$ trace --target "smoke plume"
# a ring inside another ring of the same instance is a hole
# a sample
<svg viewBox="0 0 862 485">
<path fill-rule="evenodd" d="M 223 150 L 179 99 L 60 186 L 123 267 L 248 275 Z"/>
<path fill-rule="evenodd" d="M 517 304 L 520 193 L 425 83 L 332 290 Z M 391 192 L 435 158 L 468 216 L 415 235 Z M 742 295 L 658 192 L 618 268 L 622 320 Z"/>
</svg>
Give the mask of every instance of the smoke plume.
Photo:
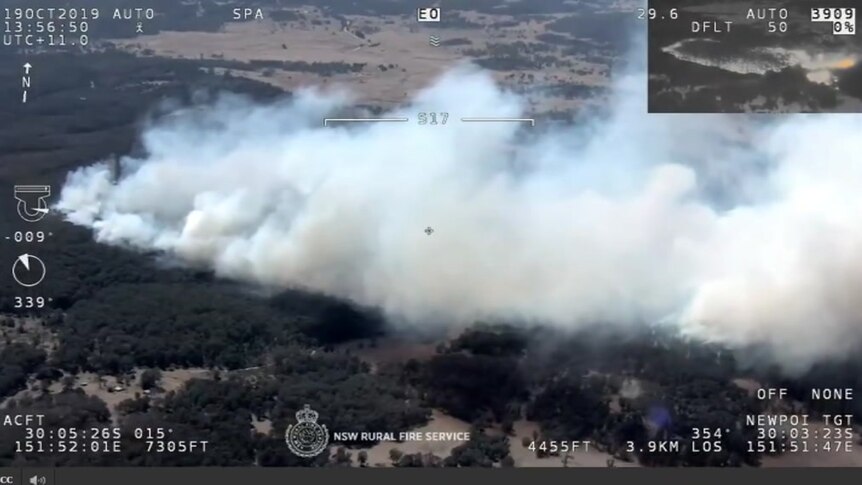
<svg viewBox="0 0 862 485">
<path fill-rule="evenodd" d="M 390 116 L 410 118 L 409 122 L 323 126 L 322 119 L 350 104 L 348 96 L 305 91 L 286 101 L 260 106 L 235 97 L 224 97 L 203 111 L 164 118 L 142 133 L 146 156 L 122 159 L 122 177 L 114 182 L 110 163 L 99 163 L 70 173 L 58 206 L 71 222 L 92 228 L 99 242 L 163 252 L 190 263 L 207 265 L 221 276 L 267 286 L 306 288 L 381 308 L 393 321 L 408 325 L 456 324 L 488 319 L 549 324 L 572 329 L 597 324 L 622 326 L 662 323 L 694 337 L 731 346 L 763 345 L 796 367 L 853 350 L 862 335 L 862 117 L 845 115 L 795 116 L 756 119 L 728 116 L 646 115 L 643 77 L 628 77 L 618 81 L 610 116 L 552 128 L 511 123 L 464 123 L 460 117 L 525 117 L 522 99 L 497 87 L 488 74 L 466 66 L 451 71 Z M 448 112 L 447 124 L 419 125 L 419 112 Z"/>
</svg>

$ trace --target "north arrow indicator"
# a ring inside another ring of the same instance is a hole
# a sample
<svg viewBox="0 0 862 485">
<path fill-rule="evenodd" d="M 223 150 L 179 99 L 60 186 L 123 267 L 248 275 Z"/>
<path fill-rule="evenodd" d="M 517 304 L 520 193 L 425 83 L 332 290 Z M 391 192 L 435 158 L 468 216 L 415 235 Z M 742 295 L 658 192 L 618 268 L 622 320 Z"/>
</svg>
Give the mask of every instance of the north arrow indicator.
<svg viewBox="0 0 862 485">
<path fill-rule="evenodd" d="M 40 284 L 43 280 L 46 274 L 46 269 L 43 261 L 39 258 L 33 255 L 27 254 L 22 254 L 15 261 L 12 268 L 12 273 L 13 277 L 18 284 L 24 287 L 34 287 Z"/>
</svg>

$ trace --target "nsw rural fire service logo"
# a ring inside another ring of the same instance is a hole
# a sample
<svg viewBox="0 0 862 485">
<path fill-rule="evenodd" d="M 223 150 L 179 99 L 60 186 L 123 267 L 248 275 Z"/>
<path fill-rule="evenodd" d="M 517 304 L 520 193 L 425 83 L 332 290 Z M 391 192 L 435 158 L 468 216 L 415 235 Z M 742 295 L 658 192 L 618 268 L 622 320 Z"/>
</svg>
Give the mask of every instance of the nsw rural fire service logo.
<svg viewBox="0 0 862 485">
<path fill-rule="evenodd" d="M 293 453 L 301 457 L 310 458 L 317 456 L 325 450 L 329 441 L 329 433 L 326 426 L 316 423 L 319 415 L 316 411 L 312 410 L 307 403 L 303 409 L 296 413 L 297 424 L 288 426 L 285 433 L 285 440 L 288 447 Z"/>
</svg>

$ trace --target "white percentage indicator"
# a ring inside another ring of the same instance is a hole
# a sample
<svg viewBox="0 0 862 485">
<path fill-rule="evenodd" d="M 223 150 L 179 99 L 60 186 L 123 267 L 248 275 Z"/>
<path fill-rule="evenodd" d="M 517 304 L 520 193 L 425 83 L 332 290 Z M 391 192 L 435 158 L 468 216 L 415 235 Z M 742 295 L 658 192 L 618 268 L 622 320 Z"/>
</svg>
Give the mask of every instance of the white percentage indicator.
<svg viewBox="0 0 862 485">
<path fill-rule="evenodd" d="M 856 8 L 842 8 L 835 7 L 831 8 L 811 8 L 811 22 L 829 22 L 832 26 L 832 31 L 833 35 L 855 35 L 856 27 Z"/>
</svg>

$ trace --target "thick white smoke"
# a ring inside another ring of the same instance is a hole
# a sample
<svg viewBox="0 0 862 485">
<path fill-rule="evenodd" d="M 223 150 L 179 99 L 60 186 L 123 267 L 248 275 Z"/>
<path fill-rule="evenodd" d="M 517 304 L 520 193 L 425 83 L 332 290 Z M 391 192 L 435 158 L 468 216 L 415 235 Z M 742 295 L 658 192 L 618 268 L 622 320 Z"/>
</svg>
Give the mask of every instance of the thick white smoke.
<svg viewBox="0 0 862 485">
<path fill-rule="evenodd" d="M 699 338 L 734 345 L 766 345 L 787 361 L 800 365 L 852 350 L 862 335 L 862 118 L 856 116 L 796 116 L 752 121 L 728 116 L 646 115 L 642 78 L 621 82 L 612 115 L 604 120 L 547 130 L 503 123 L 462 123 L 460 117 L 515 117 L 524 115 L 519 98 L 500 90 L 487 74 L 468 68 L 458 68 L 415 97 L 410 106 L 388 115 L 410 117 L 410 122 L 323 127 L 322 119 L 347 103 L 346 97 L 304 92 L 289 102 L 261 107 L 230 97 L 197 116 L 172 116 L 144 132 L 145 159 L 123 159 L 123 177 L 115 184 L 108 164 L 98 164 L 70 174 L 58 206 L 71 222 L 91 227 L 100 242 L 160 250 L 189 262 L 208 264 L 220 275 L 278 287 L 303 287 L 381 307 L 393 320 L 410 324 L 467 323 L 484 318 L 547 323 L 567 327 L 601 324 L 626 325 L 663 322 Z M 418 125 L 417 112 L 449 112 L 446 125 Z M 521 140 L 524 129 L 537 135 Z"/>
</svg>

